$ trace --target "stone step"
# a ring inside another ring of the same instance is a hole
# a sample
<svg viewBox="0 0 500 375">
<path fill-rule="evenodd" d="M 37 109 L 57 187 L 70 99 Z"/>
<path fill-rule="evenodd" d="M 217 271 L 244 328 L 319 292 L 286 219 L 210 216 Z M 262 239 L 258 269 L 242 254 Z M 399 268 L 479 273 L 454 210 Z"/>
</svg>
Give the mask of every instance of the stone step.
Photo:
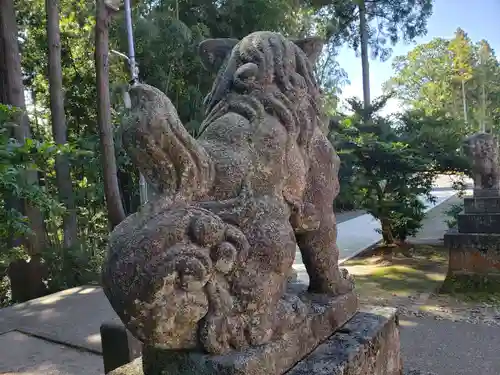
<svg viewBox="0 0 500 375">
<path fill-rule="evenodd" d="M 464 200 L 464 211 L 466 214 L 492 213 L 500 213 L 500 197 L 465 197 Z"/>
<path fill-rule="evenodd" d="M 469 233 L 460 233 L 455 229 L 450 229 L 444 236 L 444 245 L 451 249 L 472 249 L 486 252 L 488 251 L 492 251 L 500 253 L 500 234 Z"/>
<path fill-rule="evenodd" d="M 491 188 L 489 189 L 474 189 L 473 191 L 473 195 L 476 197 L 496 197 L 500 196 L 500 190 L 496 188 Z"/>
<path fill-rule="evenodd" d="M 484 213 L 480 214 L 460 214 L 458 218 L 458 231 L 461 233 L 500 233 L 500 214 L 487 214 Z"/>
</svg>

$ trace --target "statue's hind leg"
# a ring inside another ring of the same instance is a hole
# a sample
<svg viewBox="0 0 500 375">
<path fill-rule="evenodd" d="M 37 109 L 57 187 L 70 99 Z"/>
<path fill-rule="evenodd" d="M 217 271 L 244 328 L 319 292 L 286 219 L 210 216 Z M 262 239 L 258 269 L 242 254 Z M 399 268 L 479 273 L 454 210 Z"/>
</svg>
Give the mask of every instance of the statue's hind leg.
<svg viewBox="0 0 500 375">
<path fill-rule="evenodd" d="M 308 174 L 308 180 L 304 199 L 315 207 L 317 216 L 320 222 L 317 229 L 296 234 L 297 242 L 302 255 L 303 261 L 310 278 L 309 288 L 311 292 L 338 294 L 343 294 L 353 289 L 353 283 L 346 271 L 339 269 L 338 264 L 339 251 L 336 245 L 337 231 L 335 216 L 333 210 L 333 201 L 338 193 L 338 183 L 337 176 L 339 161 L 332 146 L 323 134 L 317 133 L 313 139 L 312 149 L 313 153 L 311 167 Z"/>
</svg>

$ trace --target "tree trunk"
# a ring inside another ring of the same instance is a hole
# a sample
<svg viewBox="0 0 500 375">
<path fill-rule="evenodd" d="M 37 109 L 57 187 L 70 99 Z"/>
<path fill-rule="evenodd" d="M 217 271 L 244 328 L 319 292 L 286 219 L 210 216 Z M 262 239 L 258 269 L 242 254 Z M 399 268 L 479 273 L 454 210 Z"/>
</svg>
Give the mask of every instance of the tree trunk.
<svg viewBox="0 0 500 375">
<path fill-rule="evenodd" d="M 381 226 L 384 245 L 383 248 L 383 259 L 386 261 L 392 261 L 393 257 L 393 253 L 395 248 L 395 241 L 392 232 L 391 223 L 388 218 L 381 218 Z"/>
<path fill-rule="evenodd" d="M 18 36 L 15 10 L 13 0 L 0 0 L 0 33 L 4 59 L 3 66 L 6 78 L 4 82 L 6 89 L 5 97 L 3 98 L 7 104 L 13 105 L 21 110 L 17 116 L 15 122 L 18 126 L 14 130 L 12 135 L 23 144 L 26 138 L 31 138 L 31 131 L 25 105 L 24 90 L 22 79 L 21 63 L 18 42 Z M 28 252 L 30 256 L 39 255 L 43 248 L 45 248 L 48 242 L 43 219 L 41 211 L 37 208 L 32 206 L 30 202 L 24 201 L 21 205 L 25 214 L 29 220 L 33 235 L 28 237 L 26 243 Z M 25 175 L 27 184 L 38 184 L 37 171 L 27 171 Z"/>
<path fill-rule="evenodd" d="M 486 103 L 485 84 L 485 80 L 483 75 L 482 88 L 482 93 L 481 97 L 482 105 L 482 115 L 481 128 L 481 132 L 486 132 Z"/>
<path fill-rule="evenodd" d="M 8 87 L 7 86 L 7 72 L 5 62 L 4 40 L 5 38 L 3 34 L 4 29 L 2 21 L 2 10 L 0 7 L 0 103 L 6 104 L 8 99 L 7 98 Z"/>
<path fill-rule="evenodd" d="M 393 236 L 390 219 L 386 218 L 382 218 L 381 221 L 381 225 L 383 240 L 386 246 L 387 245 L 393 245 L 395 241 Z"/>
<path fill-rule="evenodd" d="M 66 118 L 64 110 L 63 86 L 62 79 L 61 56 L 60 30 L 59 23 L 59 0 L 46 0 L 48 52 L 50 103 L 52 122 L 52 129 L 54 140 L 57 145 L 64 145 L 67 141 L 67 131 Z M 67 210 L 63 218 L 63 231 L 64 235 L 63 244 L 65 248 L 69 248 L 75 245 L 77 238 L 77 218 L 75 208 L 75 203 L 69 161 L 66 155 L 57 155 L 55 163 L 57 188 L 60 202 L 64 204 Z"/>
<path fill-rule="evenodd" d="M 96 0 L 96 18 L 95 41 L 96 41 L 95 60 L 97 84 L 97 117 L 100 135 L 101 156 L 104 178 L 104 187 L 109 219 L 113 228 L 125 218 L 125 214 L 120 194 L 117 175 L 117 170 L 113 136 L 111 121 L 110 102 L 109 85 L 109 67 L 108 63 L 109 47 L 109 33 L 110 11 L 106 8 L 104 0 Z"/>
<path fill-rule="evenodd" d="M 370 93 L 370 79 L 369 70 L 368 47 L 368 30 L 366 20 L 366 8 L 364 0 L 360 0 L 359 6 L 360 28 L 360 43 L 362 66 L 363 92 L 363 98 L 365 111 L 366 111 L 371 102 Z"/>
<path fill-rule="evenodd" d="M 461 81 L 462 94 L 463 106 L 463 110 L 464 120 L 465 124 L 468 124 L 467 111 L 467 107 L 465 91 L 465 83 L 463 79 Z"/>
<path fill-rule="evenodd" d="M 8 100 L 7 71 L 5 62 L 4 41 L 4 29 L 3 22 L 0 26 L 0 103 L 8 104 Z M 23 212 L 22 202 L 14 196 L 7 194 L 5 201 L 6 209 L 9 210 L 13 209 L 19 212 Z M 9 248 L 17 247 L 22 245 L 22 238 L 16 237 L 13 232 L 9 233 L 8 244 Z M 2 10 L 0 7 L 0 14 Z M 2 21 L 0 18 L 0 24 Z"/>
</svg>

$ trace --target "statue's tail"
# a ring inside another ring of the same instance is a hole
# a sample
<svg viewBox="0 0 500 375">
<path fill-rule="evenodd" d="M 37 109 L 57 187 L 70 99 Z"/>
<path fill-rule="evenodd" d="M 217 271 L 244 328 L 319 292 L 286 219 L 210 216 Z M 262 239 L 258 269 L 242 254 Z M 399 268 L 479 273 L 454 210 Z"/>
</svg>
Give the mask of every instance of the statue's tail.
<svg viewBox="0 0 500 375">
<path fill-rule="evenodd" d="M 180 198 L 189 201 L 204 197 L 211 188 L 214 177 L 214 169 L 211 159 L 204 149 L 186 130 L 180 120 L 175 108 L 167 96 L 159 90 L 146 84 L 137 84 L 131 88 L 130 93 L 132 101 L 132 107 L 130 115 L 125 119 L 123 126 L 123 145 L 133 162 L 151 185 L 162 195 L 173 198 Z"/>
<path fill-rule="evenodd" d="M 112 306 L 131 333 L 146 345 L 174 349 L 193 349 L 199 345 L 197 336 L 203 321 L 214 312 L 231 311 L 232 305 L 229 286 L 224 276 L 233 272 L 237 266 L 242 264 L 248 256 L 249 245 L 245 236 L 237 227 L 227 224 L 217 215 L 203 208 L 181 202 L 173 203 L 166 198 L 145 205 L 136 213 L 128 217 L 114 229 L 109 239 L 108 254 L 103 266 L 102 287 Z M 207 344 L 207 350 L 213 347 Z"/>
</svg>

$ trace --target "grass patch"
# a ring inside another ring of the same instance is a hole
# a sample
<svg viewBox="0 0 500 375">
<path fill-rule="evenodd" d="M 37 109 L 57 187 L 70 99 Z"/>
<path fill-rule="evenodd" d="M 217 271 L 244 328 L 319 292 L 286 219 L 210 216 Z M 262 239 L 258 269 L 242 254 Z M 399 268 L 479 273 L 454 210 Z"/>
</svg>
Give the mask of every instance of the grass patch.
<svg viewBox="0 0 500 375">
<path fill-rule="evenodd" d="M 362 304 L 378 304 L 403 307 L 410 307 L 418 303 L 420 312 L 428 310 L 431 314 L 438 313 L 441 307 L 454 311 L 460 311 L 480 307 L 484 305 L 500 307 L 500 277 L 456 277 L 452 279 L 446 279 L 448 267 L 448 249 L 441 246 L 421 245 L 416 245 L 410 248 L 398 249 L 394 252 L 389 262 L 387 258 L 387 248 L 380 247 L 346 261 L 343 265 L 355 279 L 356 289 Z"/>
<path fill-rule="evenodd" d="M 423 293 L 432 293 L 440 287 L 445 277 L 448 263 L 447 250 L 441 247 L 422 245 L 415 245 L 410 249 L 406 248 L 400 252 L 397 248 L 389 262 L 384 254 L 388 249 L 377 248 L 365 254 L 352 259 L 343 264 L 354 277 L 358 293 L 362 302 L 375 303 L 381 300 L 408 299 L 408 297 L 417 296 Z"/>
<path fill-rule="evenodd" d="M 500 275 L 496 276 L 464 275 L 448 277 L 443 284 L 439 291 L 442 294 L 449 295 L 459 300 L 463 300 L 465 302 L 479 302 L 500 305 Z"/>
</svg>

